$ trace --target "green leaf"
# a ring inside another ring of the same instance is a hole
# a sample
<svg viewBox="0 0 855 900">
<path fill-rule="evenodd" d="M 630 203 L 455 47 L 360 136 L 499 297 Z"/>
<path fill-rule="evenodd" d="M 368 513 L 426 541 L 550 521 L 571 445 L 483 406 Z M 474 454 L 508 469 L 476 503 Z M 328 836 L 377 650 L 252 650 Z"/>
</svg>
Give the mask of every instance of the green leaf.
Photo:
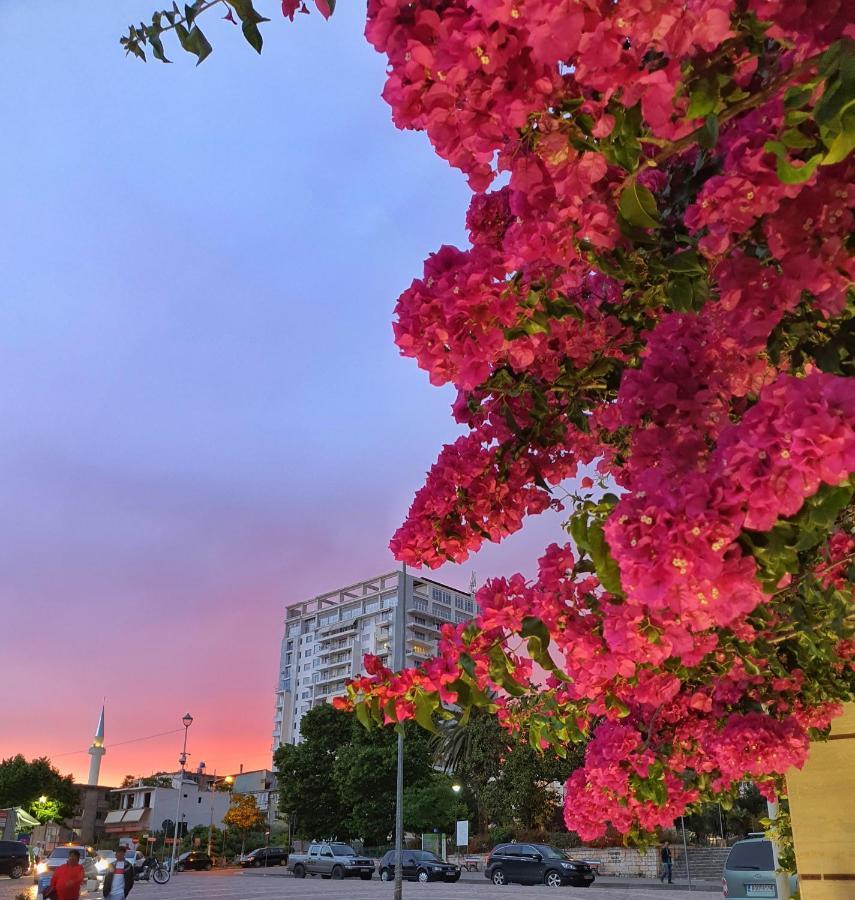
<svg viewBox="0 0 855 900">
<path fill-rule="evenodd" d="M 660 226 L 657 220 L 658 211 L 655 198 L 649 189 L 638 183 L 637 179 L 633 178 L 621 194 L 619 205 L 619 210 L 622 216 L 627 223 L 643 228 L 655 228 Z"/>
<path fill-rule="evenodd" d="M 717 142 L 719 133 L 719 124 L 717 116 L 713 115 L 708 115 L 698 133 L 698 142 L 700 146 L 706 149 L 710 149 L 714 148 Z"/>
<path fill-rule="evenodd" d="M 176 34 L 183 49 L 197 56 L 197 66 L 212 52 L 212 47 L 200 29 L 195 25 L 188 31 L 182 24 L 178 23 L 175 27 Z"/>
<path fill-rule="evenodd" d="M 366 730 L 370 730 L 373 724 L 366 703 L 360 702 L 355 705 L 355 709 L 358 721 L 361 723 Z"/>
<path fill-rule="evenodd" d="M 686 251 L 674 254 L 665 258 L 664 262 L 667 269 L 672 272 L 686 274 L 700 274 L 706 272 L 706 265 L 695 250 L 688 250 Z"/>
<path fill-rule="evenodd" d="M 717 79 L 701 78 L 693 87 L 690 94 L 690 101 L 686 114 L 687 118 L 698 118 L 707 116 L 714 112 L 719 99 L 719 91 Z"/>
<path fill-rule="evenodd" d="M 436 694 L 420 694 L 415 701 L 415 719 L 418 725 L 429 732 L 437 733 L 438 729 L 432 715 L 437 705 Z"/>
<path fill-rule="evenodd" d="M 611 554 L 604 536 L 602 524 L 598 522 L 592 524 L 589 528 L 590 554 L 598 575 L 600 582 L 605 589 L 616 596 L 622 596 L 619 567 Z"/>
<path fill-rule="evenodd" d="M 821 165 L 831 165 L 843 161 L 855 147 L 855 98 L 842 109 L 840 116 L 840 132 L 833 141 Z"/>
<path fill-rule="evenodd" d="M 257 53 L 262 54 L 263 39 L 256 23 L 251 21 L 244 21 L 242 24 L 242 31 L 248 43 L 255 49 Z"/>
<path fill-rule="evenodd" d="M 814 146 L 815 141 L 807 136 L 797 128 L 788 128 L 780 136 L 780 141 L 787 147 L 793 149 L 803 149 Z"/>
<path fill-rule="evenodd" d="M 679 312 L 686 312 L 694 310 L 694 293 L 691 279 L 683 275 L 679 275 L 669 281 L 667 287 L 668 304 L 669 308 Z"/>
<path fill-rule="evenodd" d="M 777 173 L 779 178 L 783 183 L 790 184 L 802 183 L 810 178 L 823 158 L 823 154 L 819 153 L 797 166 L 793 165 L 789 159 L 787 147 L 781 141 L 769 141 L 763 146 L 766 151 L 775 154 L 777 161 Z"/>
</svg>

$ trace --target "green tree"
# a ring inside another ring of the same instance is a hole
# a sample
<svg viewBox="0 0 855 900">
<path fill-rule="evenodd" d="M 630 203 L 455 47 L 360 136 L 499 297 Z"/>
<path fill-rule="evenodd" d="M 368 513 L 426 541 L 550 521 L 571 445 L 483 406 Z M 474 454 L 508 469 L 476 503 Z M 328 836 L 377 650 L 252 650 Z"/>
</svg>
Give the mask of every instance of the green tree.
<svg viewBox="0 0 855 900">
<path fill-rule="evenodd" d="M 337 787 L 332 779 L 332 769 L 340 749 L 349 741 L 353 731 L 352 715 L 338 711 L 327 703 L 310 710 L 301 720 L 301 743 L 297 745 L 283 745 L 276 750 L 274 757 L 280 792 L 280 814 L 293 817 L 295 834 L 308 839 L 327 837 L 348 838 L 341 829 L 347 812 L 342 805 Z"/>
<path fill-rule="evenodd" d="M 49 798 L 45 794 L 33 802 L 29 808 L 29 812 L 43 824 L 50 822 L 57 822 L 60 818 L 60 805 L 59 801 Z"/>
<path fill-rule="evenodd" d="M 242 851 L 248 833 L 253 830 L 262 828 L 265 822 L 263 814 L 258 808 L 255 796 L 251 794 L 233 794 L 230 802 L 230 806 L 223 818 L 223 822 L 229 829 L 233 829 L 242 835 Z"/>
<path fill-rule="evenodd" d="M 465 726 L 453 720 L 442 724 L 436 743 L 436 751 L 440 764 L 463 785 L 463 796 L 472 811 L 477 833 L 486 833 L 489 825 L 516 826 L 525 829 L 549 830 L 557 824 L 559 809 L 558 798 L 553 786 L 556 782 L 563 783 L 572 771 L 581 764 L 584 748 L 573 746 L 566 760 L 551 754 L 541 754 L 526 741 L 519 739 L 502 728 L 495 717 L 481 710 L 474 710 Z"/>
<path fill-rule="evenodd" d="M 64 776 L 52 765 L 47 757 L 39 757 L 29 761 L 21 754 L 0 761 L 0 808 L 17 806 L 31 811 L 41 796 L 56 804 L 56 818 L 67 818 L 73 814 L 77 801 L 77 793 L 72 776 Z"/>
<path fill-rule="evenodd" d="M 397 761 L 397 736 L 393 729 L 364 729 L 353 715 L 349 715 L 352 725 L 350 741 L 340 749 L 333 768 L 333 776 L 340 799 L 346 811 L 345 824 L 350 837 L 361 837 L 367 844 L 376 845 L 385 842 L 394 830 Z M 404 729 L 404 784 L 412 788 L 428 781 L 433 771 L 433 754 L 429 735 L 410 722 Z"/>
<path fill-rule="evenodd" d="M 441 832 L 452 835 L 455 831 L 456 820 L 468 818 L 467 804 L 453 791 L 453 779 L 444 773 L 434 773 L 427 781 L 406 788 L 404 795 L 404 829 L 418 833 L 431 832 L 436 828 Z"/>
<path fill-rule="evenodd" d="M 375 845 L 385 842 L 393 831 L 394 823 L 397 752 L 397 736 L 391 729 L 364 729 L 353 715 L 324 704 L 310 710 L 301 720 L 301 743 L 295 746 L 284 745 L 275 752 L 274 760 L 278 775 L 281 796 L 280 809 L 283 814 L 295 816 L 294 833 L 304 838 L 363 839 L 366 843 Z M 412 723 L 405 728 L 405 783 L 409 789 L 427 784 L 434 774 L 434 755 L 429 736 Z"/>
</svg>

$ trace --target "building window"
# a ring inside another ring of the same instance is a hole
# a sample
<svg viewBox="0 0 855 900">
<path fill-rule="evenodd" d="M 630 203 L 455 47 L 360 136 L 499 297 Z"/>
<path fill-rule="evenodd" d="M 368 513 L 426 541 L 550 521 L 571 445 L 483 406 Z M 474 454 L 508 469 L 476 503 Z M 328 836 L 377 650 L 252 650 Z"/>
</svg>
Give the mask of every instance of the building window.
<svg viewBox="0 0 855 900">
<path fill-rule="evenodd" d="M 455 604 L 456 608 L 466 611 L 470 613 L 474 612 L 474 603 L 471 598 L 463 596 L 457 596 L 455 599 Z"/>
<path fill-rule="evenodd" d="M 413 607 L 418 610 L 423 611 L 428 611 L 428 603 L 424 600 L 418 598 L 414 598 L 413 603 Z"/>
<path fill-rule="evenodd" d="M 451 606 L 452 601 L 452 595 L 450 591 L 444 590 L 433 586 L 432 591 L 432 599 L 436 602 Z"/>
</svg>

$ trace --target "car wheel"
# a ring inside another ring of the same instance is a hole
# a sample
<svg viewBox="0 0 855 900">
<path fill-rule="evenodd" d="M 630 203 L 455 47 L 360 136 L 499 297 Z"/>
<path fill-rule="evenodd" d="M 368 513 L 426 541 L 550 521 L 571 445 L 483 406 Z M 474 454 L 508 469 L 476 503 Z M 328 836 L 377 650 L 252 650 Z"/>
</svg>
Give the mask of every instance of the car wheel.
<svg viewBox="0 0 855 900">
<path fill-rule="evenodd" d="M 176 871 L 181 872 L 185 871 L 185 867 L 182 863 L 176 866 Z"/>
<path fill-rule="evenodd" d="M 544 883 L 549 887 L 561 887 L 563 882 L 562 876 L 560 872 L 553 870 L 546 873 L 544 880 Z"/>
<path fill-rule="evenodd" d="M 344 871 L 341 866 L 336 866 L 332 869 L 331 876 L 332 878 L 338 880 L 343 879 L 344 875 Z"/>
<path fill-rule="evenodd" d="M 19 864 L 14 864 L 9 873 L 10 878 L 15 879 L 20 878 L 24 873 L 24 868 Z"/>
<path fill-rule="evenodd" d="M 294 868 L 293 873 L 295 878 L 305 878 L 306 872 L 304 866 L 298 864 Z"/>
<path fill-rule="evenodd" d="M 429 875 L 427 871 L 423 869 L 419 869 L 417 873 L 417 878 L 418 882 L 423 883 L 427 883 L 429 880 Z"/>
<path fill-rule="evenodd" d="M 492 874 L 491 878 L 492 884 L 499 886 L 507 884 L 507 880 L 504 871 L 500 868 L 495 868 Z"/>
<path fill-rule="evenodd" d="M 379 874 L 381 882 L 388 882 L 392 880 L 392 876 L 391 871 L 387 868 L 382 868 Z"/>
<path fill-rule="evenodd" d="M 252 865 L 257 868 L 261 866 L 261 861 L 257 859 L 254 859 Z"/>
<path fill-rule="evenodd" d="M 209 871 L 212 869 L 212 865 L 214 865 L 210 862 L 207 862 L 204 866 L 205 871 Z"/>
</svg>

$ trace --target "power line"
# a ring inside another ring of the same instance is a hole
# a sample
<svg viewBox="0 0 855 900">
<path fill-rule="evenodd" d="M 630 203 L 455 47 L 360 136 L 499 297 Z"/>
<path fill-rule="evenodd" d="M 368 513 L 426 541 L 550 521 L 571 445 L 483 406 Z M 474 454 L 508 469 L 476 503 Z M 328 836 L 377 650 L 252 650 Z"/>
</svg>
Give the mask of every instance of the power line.
<svg viewBox="0 0 855 900">
<path fill-rule="evenodd" d="M 133 739 L 107 744 L 106 747 L 111 748 L 149 740 L 160 737 L 170 735 L 181 732 L 183 729 L 174 729 L 167 731 Z M 54 759 L 72 755 L 76 755 L 84 753 L 88 753 L 88 748 L 82 750 L 70 751 L 58 754 L 48 755 L 49 759 Z"/>
</svg>

